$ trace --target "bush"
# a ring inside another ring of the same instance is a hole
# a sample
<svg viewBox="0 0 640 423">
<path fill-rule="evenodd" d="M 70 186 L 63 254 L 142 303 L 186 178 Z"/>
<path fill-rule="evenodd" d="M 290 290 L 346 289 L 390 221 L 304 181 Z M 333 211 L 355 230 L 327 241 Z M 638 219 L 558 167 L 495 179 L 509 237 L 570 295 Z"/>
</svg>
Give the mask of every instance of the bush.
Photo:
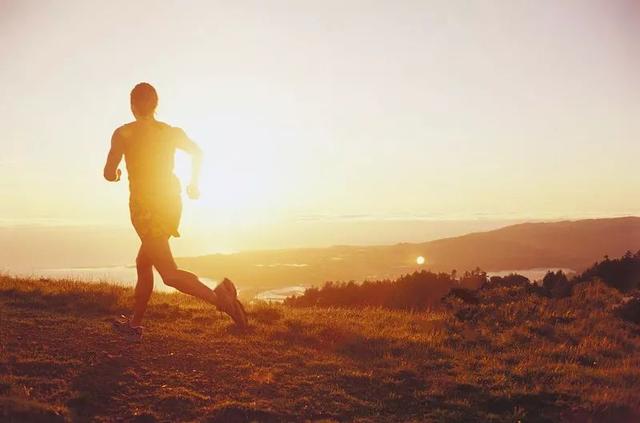
<svg viewBox="0 0 640 423">
<path fill-rule="evenodd" d="M 488 289 L 492 289 L 501 287 L 508 288 L 517 288 L 515 287 L 525 288 L 531 286 L 531 282 L 527 277 L 517 274 L 512 274 L 502 277 L 494 276 L 489 279 L 489 281 L 482 285 L 481 289 L 485 290 Z"/>
<path fill-rule="evenodd" d="M 302 296 L 286 298 L 285 304 L 300 307 L 320 306 L 325 307 L 379 307 L 419 311 L 440 306 L 443 298 L 468 304 L 475 304 L 479 295 L 487 297 L 494 296 L 496 301 L 531 294 L 552 298 L 569 298 L 582 282 L 601 281 L 608 286 L 622 292 L 629 292 L 635 289 L 640 289 L 640 251 L 634 255 L 629 252 L 619 259 L 610 260 L 607 256 L 604 261 L 596 263 L 579 276 L 570 281 L 562 271 L 548 272 L 543 279 L 542 286 L 533 283 L 526 277 L 516 274 L 500 277 L 495 276 L 488 279 L 487 274 L 478 268 L 472 271 L 468 271 L 458 278 L 454 270 L 451 274 L 423 271 L 405 275 L 395 280 L 366 281 L 362 283 L 350 282 L 327 282 L 324 286 L 309 288 Z M 472 292 L 479 289 L 478 293 Z"/>
<path fill-rule="evenodd" d="M 452 288 L 459 288 L 476 289 L 486 282 L 486 274 L 478 269 L 472 272 L 467 272 L 458 280 L 452 275 L 444 273 L 434 273 L 426 271 L 416 272 L 401 277 L 396 280 L 368 281 L 358 284 L 352 281 L 347 283 L 341 283 L 327 282 L 322 288 L 310 288 L 302 296 L 286 298 L 285 304 L 299 307 L 320 306 L 348 307 L 355 306 L 367 306 L 411 310 L 423 310 L 438 306 L 441 298 L 447 294 Z"/>
<path fill-rule="evenodd" d="M 638 324 L 640 324 L 640 296 L 638 297 L 629 297 L 624 299 L 622 303 L 617 306 L 615 310 L 617 315 L 624 320 Z"/>
<path fill-rule="evenodd" d="M 559 270 L 556 272 L 549 271 L 544 277 L 542 282 L 542 286 L 544 290 L 547 295 L 553 298 L 563 298 L 571 295 L 572 286 L 563 271 Z"/>
<path fill-rule="evenodd" d="M 606 255 L 603 261 L 597 262 L 590 268 L 577 277 L 577 282 L 582 282 L 599 279 L 606 284 L 623 292 L 628 292 L 636 289 L 640 289 L 640 251 L 634 254 L 628 251 L 622 258 L 610 260 Z"/>
</svg>

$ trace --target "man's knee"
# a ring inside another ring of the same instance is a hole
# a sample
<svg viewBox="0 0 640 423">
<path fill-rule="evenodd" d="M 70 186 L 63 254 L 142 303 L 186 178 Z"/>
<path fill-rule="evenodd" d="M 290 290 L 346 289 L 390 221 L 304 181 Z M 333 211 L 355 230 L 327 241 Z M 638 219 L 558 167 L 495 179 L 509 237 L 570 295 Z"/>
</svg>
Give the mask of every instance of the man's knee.
<svg viewBox="0 0 640 423">
<path fill-rule="evenodd" d="M 170 287 L 176 288 L 179 284 L 180 280 L 180 274 L 175 270 L 170 269 L 168 270 L 164 270 L 158 269 L 159 272 L 164 284 Z"/>
<path fill-rule="evenodd" d="M 174 288 L 176 288 L 178 284 L 178 280 L 175 278 L 167 277 L 163 277 L 162 279 L 164 284 L 167 286 Z"/>
<path fill-rule="evenodd" d="M 141 253 L 139 253 L 136 258 L 136 265 L 139 267 L 147 267 L 152 266 L 152 262 L 150 258 L 145 254 Z"/>
</svg>

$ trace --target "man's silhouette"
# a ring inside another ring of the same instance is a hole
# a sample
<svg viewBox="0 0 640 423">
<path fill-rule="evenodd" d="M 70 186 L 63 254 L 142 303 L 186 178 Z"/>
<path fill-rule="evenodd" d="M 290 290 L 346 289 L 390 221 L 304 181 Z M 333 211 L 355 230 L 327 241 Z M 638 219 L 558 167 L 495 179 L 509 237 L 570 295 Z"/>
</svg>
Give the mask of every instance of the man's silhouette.
<svg viewBox="0 0 640 423">
<path fill-rule="evenodd" d="M 239 326 L 246 326 L 247 320 L 243 307 L 237 299 L 237 293 L 234 284 L 226 278 L 213 290 L 204 285 L 194 274 L 177 268 L 169 244 L 169 237 L 179 237 L 178 230 L 182 207 L 179 181 L 173 172 L 175 149 L 183 150 L 192 156 L 192 177 L 186 191 L 191 200 L 199 197 L 198 183 L 202 153 L 198 145 L 188 138 L 183 130 L 156 120 L 154 116 L 158 100 L 156 90 L 149 83 L 140 83 L 131 90 L 131 107 L 135 120 L 116 129 L 112 136 L 111 145 L 104 170 L 104 178 L 114 183 L 120 180 L 121 171 L 118 167 L 124 155 L 129 180 L 130 196 L 129 202 L 131 221 L 142 243 L 136 259 L 137 279 L 134 310 L 131 317 L 121 317 L 116 323 L 116 327 L 135 337 L 140 337 L 142 332 L 140 325 L 153 288 L 153 266 L 157 269 L 164 283 L 182 292 L 205 300 L 230 316 Z"/>
</svg>

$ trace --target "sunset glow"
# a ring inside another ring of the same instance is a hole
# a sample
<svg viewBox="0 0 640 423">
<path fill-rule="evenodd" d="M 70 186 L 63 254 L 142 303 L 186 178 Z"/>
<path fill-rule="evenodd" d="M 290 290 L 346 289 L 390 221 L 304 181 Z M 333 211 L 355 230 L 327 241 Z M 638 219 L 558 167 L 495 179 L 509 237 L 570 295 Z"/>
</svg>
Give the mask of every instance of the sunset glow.
<svg viewBox="0 0 640 423">
<path fill-rule="evenodd" d="M 640 422 L 640 49 L 640 0 L 270 0 L 266 1 L 150 0 L 0 0 L 0 415 L 3 421 L 159 421 L 574 422 Z"/>
<path fill-rule="evenodd" d="M 127 228 L 127 184 L 100 184 L 100 174 L 113 128 L 132 120 L 127 95 L 136 82 L 151 81 L 160 95 L 156 118 L 182 128 L 204 151 L 201 200 L 184 202 L 183 235 L 174 245 L 181 254 L 312 245 L 391 243 L 457 234 L 514 221 L 630 215 L 640 213 L 640 179 L 634 177 L 640 150 L 640 106 L 637 4 L 633 2 L 569 2 L 572 6 L 551 3 L 543 10 L 533 1 L 502 7 L 491 2 L 471 7 L 463 2 L 387 2 L 370 9 L 360 2 L 339 3 L 279 1 L 245 7 L 236 4 L 170 3 L 116 1 L 100 5 L 99 14 L 93 2 L 69 1 L 61 3 L 5 1 L 0 23 L 3 91 L 0 95 L 3 129 L 0 169 L 0 225 L 63 225 Z M 179 155 L 175 169 L 184 186 L 189 170 L 187 159 Z M 421 222 L 460 222 L 446 230 L 422 229 Z"/>
</svg>

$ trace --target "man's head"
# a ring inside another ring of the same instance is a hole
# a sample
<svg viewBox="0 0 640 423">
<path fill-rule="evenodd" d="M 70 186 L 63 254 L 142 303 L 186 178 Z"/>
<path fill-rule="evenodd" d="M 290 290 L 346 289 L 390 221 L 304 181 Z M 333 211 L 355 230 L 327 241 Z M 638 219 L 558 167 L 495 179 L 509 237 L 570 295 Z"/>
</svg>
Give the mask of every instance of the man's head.
<svg viewBox="0 0 640 423">
<path fill-rule="evenodd" d="M 153 116 L 158 103 L 158 96 L 154 87 L 148 83 L 143 82 L 136 85 L 131 92 L 130 97 L 131 109 L 134 115 L 138 119 Z"/>
</svg>

